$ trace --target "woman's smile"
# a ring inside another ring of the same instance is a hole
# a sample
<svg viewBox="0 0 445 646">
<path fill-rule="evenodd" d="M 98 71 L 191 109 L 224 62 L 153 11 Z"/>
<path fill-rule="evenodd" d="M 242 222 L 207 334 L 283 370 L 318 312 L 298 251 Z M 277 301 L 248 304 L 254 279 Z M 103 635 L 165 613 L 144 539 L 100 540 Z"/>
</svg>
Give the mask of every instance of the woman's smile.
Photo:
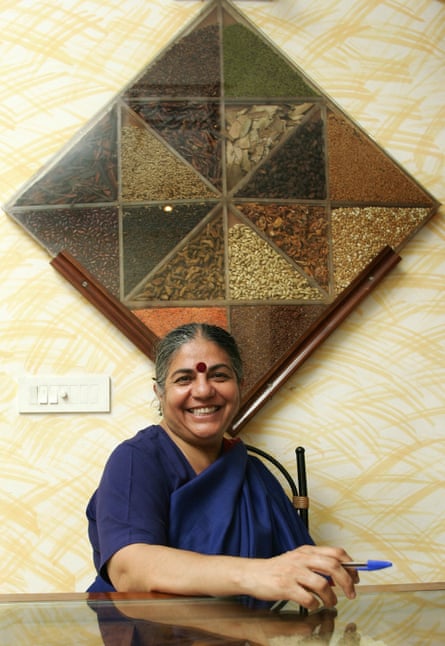
<svg viewBox="0 0 445 646">
<path fill-rule="evenodd" d="M 218 411 L 222 407 L 218 406 L 206 406 L 208 407 L 191 408 L 187 409 L 189 412 L 195 415 L 199 416 L 203 416 L 210 415 Z"/>
</svg>

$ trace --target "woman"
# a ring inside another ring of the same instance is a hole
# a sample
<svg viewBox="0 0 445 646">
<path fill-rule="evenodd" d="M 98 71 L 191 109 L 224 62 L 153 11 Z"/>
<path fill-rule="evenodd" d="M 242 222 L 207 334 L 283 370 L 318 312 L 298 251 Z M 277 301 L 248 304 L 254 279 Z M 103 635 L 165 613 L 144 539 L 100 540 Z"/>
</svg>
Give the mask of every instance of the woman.
<svg viewBox="0 0 445 646">
<path fill-rule="evenodd" d="M 341 564 L 352 559 L 342 548 L 316 547 L 278 482 L 258 459 L 248 455 L 242 441 L 224 438 L 240 405 L 240 388 L 243 376 L 240 354 L 232 336 L 220 327 L 204 324 L 188 324 L 171 331 L 158 345 L 154 391 L 159 401 L 162 417 L 159 425 L 150 426 L 116 448 L 107 463 L 99 486 L 88 506 L 89 531 L 98 576 L 90 591 L 155 591 L 185 595 L 237 596 L 271 602 L 282 599 L 292 600 L 312 610 L 322 604 L 329 607 L 337 602 L 331 583 L 338 584 L 349 598 L 355 597 L 356 572 L 344 569 Z"/>
</svg>

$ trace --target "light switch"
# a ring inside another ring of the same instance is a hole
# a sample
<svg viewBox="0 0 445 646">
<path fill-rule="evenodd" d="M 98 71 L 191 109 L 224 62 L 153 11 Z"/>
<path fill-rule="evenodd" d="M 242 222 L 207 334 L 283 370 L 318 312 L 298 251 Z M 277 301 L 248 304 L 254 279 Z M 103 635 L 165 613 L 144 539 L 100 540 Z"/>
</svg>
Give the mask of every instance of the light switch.
<svg viewBox="0 0 445 646">
<path fill-rule="evenodd" d="M 58 399 L 59 395 L 58 391 L 58 387 L 54 385 L 48 387 L 48 402 L 50 405 L 54 405 L 58 403 Z"/>
<path fill-rule="evenodd" d="M 38 405 L 46 405 L 48 402 L 48 387 L 45 385 L 38 385 L 37 389 L 38 395 Z"/>
<path fill-rule="evenodd" d="M 19 379 L 18 401 L 20 413 L 41 413 L 110 412 L 110 378 L 105 375 L 83 375 L 64 377 L 37 375 L 39 376 L 25 376 Z"/>
</svg>

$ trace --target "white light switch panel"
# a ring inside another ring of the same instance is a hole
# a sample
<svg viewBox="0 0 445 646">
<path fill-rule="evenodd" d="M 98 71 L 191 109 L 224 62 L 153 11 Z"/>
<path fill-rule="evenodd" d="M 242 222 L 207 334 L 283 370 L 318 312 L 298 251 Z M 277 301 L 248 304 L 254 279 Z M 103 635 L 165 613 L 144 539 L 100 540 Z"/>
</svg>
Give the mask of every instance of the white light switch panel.
<svg viewBox="0 0 445 646">
<path fill-rule="evenodd" d="M 61 377 L 37 375 L 39 376 L 25 376 L 18 379 L 18 401 L 20 413 L 37 413 L 110 412 L 110 378 L 105 375 L 97 375 Z"/>
</svg>

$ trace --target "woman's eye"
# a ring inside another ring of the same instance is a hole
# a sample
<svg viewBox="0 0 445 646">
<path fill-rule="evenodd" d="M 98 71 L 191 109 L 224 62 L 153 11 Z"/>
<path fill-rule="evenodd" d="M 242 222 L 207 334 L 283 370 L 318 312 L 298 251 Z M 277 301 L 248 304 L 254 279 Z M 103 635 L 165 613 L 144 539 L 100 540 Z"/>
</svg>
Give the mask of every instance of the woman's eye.
<svg viewBox="0 0 445 646">
<path fill-rule="evenodd" d="M 185 383 L 189 383 L 191 380 L 191 376 L 189 375 L 184 375 L 177 377 L 177 378 L 174 383 L 184 384 Z"/>
<path fill-rule="evenodd" d="M 217 381 L 225 381 L 229 379 L 231 377 L 226 373 L 221 372 L 217 372 L 212 375 L 212 378 Z"/>
</svg>

